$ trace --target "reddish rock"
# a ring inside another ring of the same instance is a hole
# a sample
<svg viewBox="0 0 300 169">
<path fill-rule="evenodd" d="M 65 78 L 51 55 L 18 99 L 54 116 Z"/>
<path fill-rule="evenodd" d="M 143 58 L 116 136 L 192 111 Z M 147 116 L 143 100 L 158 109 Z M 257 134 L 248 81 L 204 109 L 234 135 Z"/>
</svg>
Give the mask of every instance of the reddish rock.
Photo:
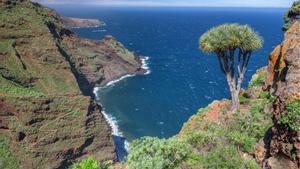
<svg viewBox="0 0 300 169">
<path fill-rule="evenodd" d="M 273 105 L 273 115 L 274 125 L 272 129 L 273 134 L 270 145 L 270 149 L 268 150 L 270 158 L 266 160 L 271 168 L 278 168 L 292 169 L 300 167 L 300 161 L 299 157 L 300 151 L 299 147 L 300 141 L 299 137 L 299 132 L 291 130 L 288 126 L 280 123 L 281 116 L 282 112 L 285 112 L 287 103 L 300 98 L 300 22 L 295 22 L 291 28 L 287 31 L 285 35 L 285 39 L 282 44 L 275 48 L 271 55 L 269 59 L 268 73 L 267 78 L 267 84 L 270 91 L 273 95 L 277 96 L 277 98 Z M 299 155 L 295 157 L 295 153 Z"/>
</svg>

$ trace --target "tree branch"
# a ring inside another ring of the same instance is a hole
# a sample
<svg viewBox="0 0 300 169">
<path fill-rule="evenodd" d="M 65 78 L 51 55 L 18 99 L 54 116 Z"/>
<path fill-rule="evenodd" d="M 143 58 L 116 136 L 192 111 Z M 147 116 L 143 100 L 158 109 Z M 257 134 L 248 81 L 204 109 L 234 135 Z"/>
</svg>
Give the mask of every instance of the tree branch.
<svg viewBox="0 0 300 169">
<path fill-rule="evenodd" d="M 226 74 L 225 70 L 222 59 L 222 54 L 217 53 L 218 61 L 219 61 L 219 65 L 221 69 L 221 71 L 225 74 Z"/>
</svg>

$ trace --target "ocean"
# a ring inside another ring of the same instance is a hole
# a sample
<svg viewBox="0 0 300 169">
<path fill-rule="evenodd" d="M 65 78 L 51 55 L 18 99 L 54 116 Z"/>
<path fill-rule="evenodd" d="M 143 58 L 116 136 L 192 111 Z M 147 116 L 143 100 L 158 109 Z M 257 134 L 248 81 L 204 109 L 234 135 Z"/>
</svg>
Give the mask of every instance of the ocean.
<svg viewBox="0 0 300 169">
<path fill-rule="evenodd" d="M 234 23 L 247 24 L 254 28 L 264 38 L 264 47 L 252 54 L 243 86 L 247 85 L 255 71 L 268 63 L 268 57 L 273 48 L 283 40 L 283 33 L 281 29 L 283 22 L 283 16 L 286 9 L 280 8 L 162 8 L 158 7 L 138 8 L 86 6 L 50 6 L 67 16 L 86 18 L 97 18 L 104 21 L 107 25 L 96 28 L 73 29 L 81 37 L 93 39 L 100 39 L 107 35 L 113 35 L 129 49 L 140 55 L 150 57 L 146 62 L 151 72 L 147 75 L 128 77 L 105 88 L 97 90 L 97 98 L 104 108 L 106 116 L 110 121 L 114 130 L 114 135 L 123 136 L 129 141 L 145 136 L 153 136 L 161 138 L 167 138 L 177 134 L 183 125 L 199 108 L 204 107 L 213 101 L 229 97 L 229 91 L 225 77 L 220 71 L 217 59 L 214 54 L 206 54 L 200 51 L 198 42 L 201 35 L 210 28 L 225 23 Z"/>
</svg>

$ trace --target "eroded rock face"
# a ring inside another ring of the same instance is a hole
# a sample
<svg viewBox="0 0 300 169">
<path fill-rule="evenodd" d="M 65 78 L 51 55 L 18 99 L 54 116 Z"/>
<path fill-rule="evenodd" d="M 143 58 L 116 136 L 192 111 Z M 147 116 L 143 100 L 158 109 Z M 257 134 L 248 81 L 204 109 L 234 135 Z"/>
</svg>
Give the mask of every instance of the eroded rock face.
<svg viewBox="0 0 300 169">
<path fill-rule="evenodd" d="M 124 75 L 142 72 L 140 58 L 129 51 L 119 42 L 112 37 L 107 37 L 103 40 L 97 41 L 82 39 L 77 36 L 62 23 L 61 18 L 56 12 L 28 0 L 16 0 L 12 1 L 0 1 L 0 133 L 0 141 L 5 140 L 5 144 L 1 144 L 0 148 L 6 147 L 6 149 L 11 150 L 10 159 L 0 156 L 0 169 L 6 167 L 1 161 L 9 160 L 13 163 L 18 164 L 20 168 L 39 168 L 43 169 L 52 168 L 65 168 L 73 162 L 88 156 L 94 156 L 98 161 L 116 160 L 115 146 L 111 134 L 111 130 L 101 113 L 101 108 L 90 98 L 94 96 L 92 92 L 95 86 L 103 86 L 109 81 Z"/>
<path fill-rule="evenodd" d="M 274 123 L 274 127 L 272 128 L 273 136 L 271 140 L 269 154 L 270 157 L 267 161 L 270 167 L 274 168 L 275 165 L 285 166 L 285 168 L 296 168 L 300 167 L 299 161 L 299 157 L 300 147 L 299 148 L 300 141 L 299 137 L 299 132 L 293 131 L 287 126 L 280 123 L 281 116 L 281 112 L 285 112 L 287 103 L 295 99 L 300 99 L 300 30 L 300 22 L 295 22 L 291 28 L 287 31 L 285 35 L 285 39 L 282 44 L 275 48 L 275 49 L 271 55 L 269 61 L 267 83 L 271 93 L 277 97 L 277 99 L 274 103 L 273 117 Z M 299 156 L 295 156 L 296 153 Z"/>
<path fill-rule="evenodd" d="M 115 38 L 111 36 L 106 36 L 103 40 L 97 41 L 82 39 L 73 34 L 65 34 L 62 36 L 63 40 L 62 42 L 66 48 L 66 52 L 72 55 L 71 61 L 79 72 L 84 75 L 88 82 L 88 86 L 98 86 L 102 87 L 110 81 L 123 76 L 127 74 L 141 74 L 145 72 L 145 70 L 141 69 L 141 64 L 140 57 L 129 51 L 119 42 Z"/>
<path fill-rule="evenodd" d="M 10 135 L 11 139 L 11 148 L 15 153 L 20 162 L 20 168 L 65 168 L 73 162 L 87 156 L 92 156 L 99 161 L 110 160 L 116 160 L 116 155 L 114 149 L 114 144 L 110 135 L 110 127 L 105 123 L 105 119 L 101 113 L 101 108 L 92 100 L 88 97 L 82 96 L 72 96 L 50 97 L 43 96 L 37 97 L 12 97 L 0 96 L 0 119 L 2 124 L 0 129 L 1 133 L 6 133 Z"/>
</svg>

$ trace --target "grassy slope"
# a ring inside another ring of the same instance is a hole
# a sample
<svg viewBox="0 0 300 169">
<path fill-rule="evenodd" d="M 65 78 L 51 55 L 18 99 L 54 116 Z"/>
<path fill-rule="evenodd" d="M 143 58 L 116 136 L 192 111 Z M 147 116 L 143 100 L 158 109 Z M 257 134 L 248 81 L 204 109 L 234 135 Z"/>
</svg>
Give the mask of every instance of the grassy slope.
<svg viewBox="0 0 300 169">
<path fill-rule="evenodd" d="M 57 37 L 51 32 L 47 26 L 48 22 L 54 24 L 57 31 L 63 29 L 63 25 L 50 13 L 49 9 L 40 6 L 29 1 L 25 1 L 21 3 L 18 1 L 1 1 L 0 6 L 0 100 L 0 119 L 1 123 L 0 127 L 0 168 L 7 169 L 12 169 L 21 167 L 26 168 L 45 168 L 58 166 L 60 161 L 67 157 L 65 153 L 81 147 L 86 151 L 97 152 L 94 143 L 84 147 L 86 140 L 92 137 L 105 137 L 105 138 L 95 141 L 97 146 L 101 146 L 105 153 L 106 146 L 110 152 L 110 145 L 105 140 L 112 141 L 106 134 L 109 133 L 109 128 L 103 119 L 98 119 L 99 115 L 89 114 L 90 98 L 82 95 L 79 87 L 74 75 L 71 70 L 70 65 L 57 48 L 60 44 Z M 99 156 L 98 159 L 105 158 L 109 156 L 98 151 Z M 26 134 L 25 140 L 19 138 L 21 132 Z M 3 129 L 1 126 L 3 122 Z"/>
<path fill-rule="evenodd" d="M 0 23 L 4 23 L 0 28 L 0 59 L 0 72 L 2 76 L 7 78 L 1 78 L 1 84 L 4 83 L 8 84 L 7 79 L 16 83 L 13 85 L 1 85 L 0 91 L 4 90 L 10 93 L 17 91 L 22 88 L 30 89 L 32 91 L 40 92 L 46 94 L 56 94 L 80 93 L 80 91 L 73 74 L 71 72 L 69 66 L 65 60 L 57 50 L 55 40 L 46 25 L 47 22 L 51 21 L 56 24 L 57 27 L 61 27 L 60 23 L 47 15 L 48 9 L 36 6 L 29 2 L 14 6 L 9 9 L 3 5 L 0 6 Z"/>
</svg>

